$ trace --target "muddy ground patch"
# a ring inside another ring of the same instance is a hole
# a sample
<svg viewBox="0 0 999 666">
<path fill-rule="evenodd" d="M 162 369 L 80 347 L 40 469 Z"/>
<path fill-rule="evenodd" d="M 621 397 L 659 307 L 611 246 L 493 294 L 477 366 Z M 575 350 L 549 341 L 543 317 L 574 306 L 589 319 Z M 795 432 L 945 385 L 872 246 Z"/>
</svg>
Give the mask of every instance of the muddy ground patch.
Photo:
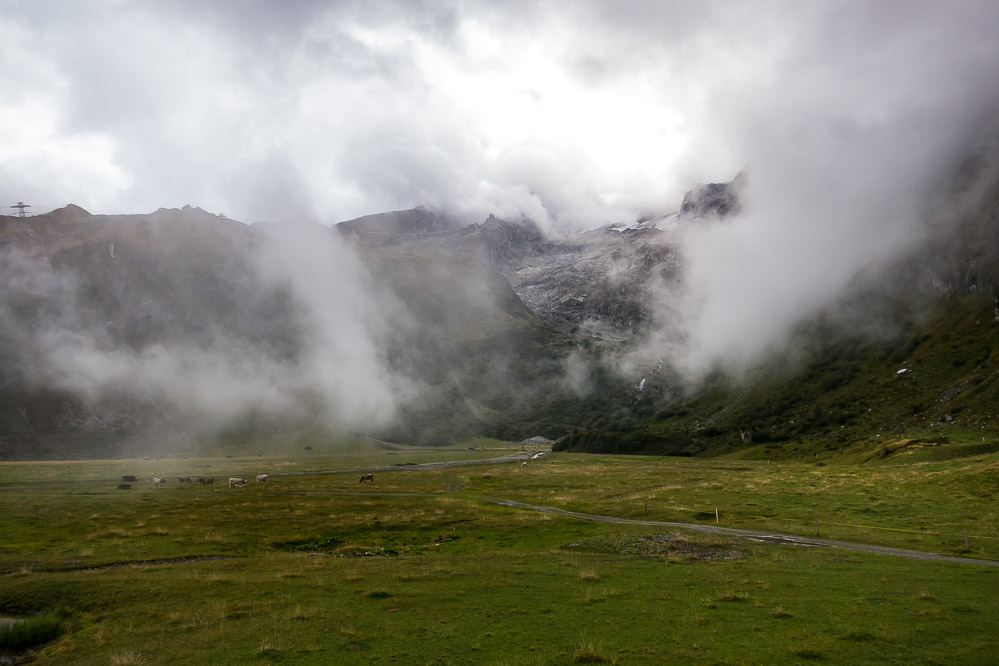
<svg viewBox="0 0 999 666">
<path fill-rule="evenodd" d="M 566 550 L 601 553 L 611 553 L 647 557 L 661 557 L 676 561 L 690 562 L 739 559 L 747 555 L 743 552 L 735 549 L 727 542 L 710 543 L 696 542 L 684 535 L 674 532 L 660 534 L 612 538 L 588 539 L 563 545 L 561 549 Z"/>
</svg>

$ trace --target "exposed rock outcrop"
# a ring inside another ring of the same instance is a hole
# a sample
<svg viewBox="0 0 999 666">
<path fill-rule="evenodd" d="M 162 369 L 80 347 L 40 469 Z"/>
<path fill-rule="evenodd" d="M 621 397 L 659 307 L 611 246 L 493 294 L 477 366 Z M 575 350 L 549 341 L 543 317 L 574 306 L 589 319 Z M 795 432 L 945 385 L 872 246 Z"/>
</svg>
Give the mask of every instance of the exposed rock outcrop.
<svg viewBox="0 0 999 666">
<path fill-rule="evenodd" d="M 746 177 L 745 172 L 741 172 L 730 182 L 701 184 L 685 194 L 680 209 L 680 221 L 693 221 L 712 217 L 719 218 L 739 213 L 742 207 L 740 195 L 746 183 Z"/>
</svg>

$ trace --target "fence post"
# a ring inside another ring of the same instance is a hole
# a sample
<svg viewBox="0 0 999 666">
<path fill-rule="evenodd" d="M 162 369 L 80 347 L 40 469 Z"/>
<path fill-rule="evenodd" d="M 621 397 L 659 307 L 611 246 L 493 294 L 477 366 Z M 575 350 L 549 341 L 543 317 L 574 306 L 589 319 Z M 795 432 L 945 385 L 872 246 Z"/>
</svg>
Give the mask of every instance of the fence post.
<svg viewBox="0 0 999 666">
<path fill-rule="evenodd" d="M 819 522 L 818 518 L 815 519 L 815 523 L 816 537 L 820 536 L 819 529 Z"/>
<path fill-rule="evenodd" d="M 970 550 L 970 546 L 969 541 L 968 532 L 966 529 L 964 532 L 966 546 L 966 550 Z"/>
<path fill-rule="evenodd" d="M 717 507 L 715 508 L 716 520 L 716 524 L 720 523 L 719 522 L 719 512 Z"/>
</svg>

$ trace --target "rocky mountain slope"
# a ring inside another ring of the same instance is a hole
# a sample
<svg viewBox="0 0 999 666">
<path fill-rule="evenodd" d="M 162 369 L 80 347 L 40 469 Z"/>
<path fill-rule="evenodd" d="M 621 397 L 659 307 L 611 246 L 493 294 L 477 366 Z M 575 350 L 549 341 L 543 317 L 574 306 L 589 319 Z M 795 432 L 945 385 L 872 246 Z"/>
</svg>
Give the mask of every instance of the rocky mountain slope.
<svg viewBox="0 0 999 666">
<path fill-rule="evenodd" d="M 462 227 L 441 224 L 439 216 L 418 209 L 387 214 L 394 217 L 370 216 L 338 224 L 338 229 L 372 256 L 404 252 L 420 256 L 463 257 L 486 263 L 506 279 L 520 300 L 545 324 L 560 332 L 600 339 L 624 341 L 640 333 L 650 320 L 652 309 L 648 300 L 657 292 L 675 287 L 682 262 L 672 234 L 653 223 L 638 224 L 631 228 L 607 227 L 564 238 L 546 238 L 535 224 L 527 220 L 507 221 L 491 216 L 483 222 Z M 385 219 L 407 219 L 405 226 L 386 226 Z"/>
</svg>

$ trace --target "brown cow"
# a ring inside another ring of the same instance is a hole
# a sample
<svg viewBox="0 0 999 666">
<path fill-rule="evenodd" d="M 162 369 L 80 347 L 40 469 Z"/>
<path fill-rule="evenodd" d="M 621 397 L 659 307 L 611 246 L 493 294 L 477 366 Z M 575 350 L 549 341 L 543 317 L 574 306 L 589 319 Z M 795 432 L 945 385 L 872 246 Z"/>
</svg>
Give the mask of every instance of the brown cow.
<svg viewBox="0 0 999 666">
<path fill-rule="evenodd" d="M 192 477 L 188 477 L 179 476 L 177 477 L 176 477 L 178 485 L 179 484 L 191 484 L 192 482 Z"/>
<path fill-rule="evenodd" d="M 214 477 L 202 477 L 198 479 L 199 483 L 204 486 L 209 486 L 213 485 L 214 481 Z"/>
<path fill-rule="evenodd" d="M 137 477 L 133 475 L 123 475 L 122 477 L 122 481 L 125 482 L 130 482 L 132 483 L 137 482 Z"/>
<path fill-rule="evenodd" d="M 373 483 L 373 474 L 365 474 L 360 477 L 360 479 L 359 483 L 369 482 Z"/>
</svg>

